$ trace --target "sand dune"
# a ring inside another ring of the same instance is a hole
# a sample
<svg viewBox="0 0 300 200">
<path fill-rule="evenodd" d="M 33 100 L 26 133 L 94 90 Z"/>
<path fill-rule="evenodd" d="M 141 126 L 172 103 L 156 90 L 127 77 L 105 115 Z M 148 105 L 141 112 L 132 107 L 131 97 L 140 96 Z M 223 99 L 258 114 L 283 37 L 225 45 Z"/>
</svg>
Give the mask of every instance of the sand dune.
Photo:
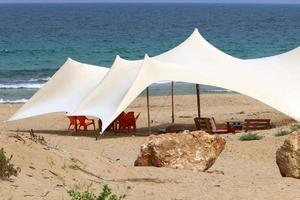
<svg viewBox="0 0 300 200">
<path fill-rule="evenodd" d="M 95 140 L 93 131 L 75 133 L 66 131 L 68 120 L 61 114 L 52 114 L 10 123 L 3 123 L 21 105 L 0 105 L 0 147 L 4 148 L 9 155 L 14 154 L 13 161 L 22 170 L 18 177 L 13 177 L 11 181 L 0 181 L 0 199 L 69 199 L 66 191 L 76 186 L 85 189 L 89 187 L 98 194 L 104 184 L 109 184 L 117 194 L 127 194 L 127 199 L 143 199 L 147 200 L 158 199 L 168 200 L 205 199 L 278 199 L 293 200 L 300 199 L 300 180 L 281 177 L 275 161 L 275 151 L 283 142 L 286 136 L 277 138 L 272 135 L 276 130 L 286 128 L 282 127 L 258 133 L 264 136 L 260 141 L 242 142 L 238 140 L 239 133 L 235 135 L 224 135 L 227 141 L 226 148 L 217 161 L 209 171 L 214 172 L 214 170 L 223 171 L 224 175 L 216 173 L 200 173 L 186 170 L 146 167 L 134 167 L 133 163 L 139 151 L 140 146 L 147 138 L 121 133 L 117 135 L 108 132 L 99 141 Z M 201 96 L 202 116 L 214 116 L 220 123 L 231 119 L 258 118 L 270 118 L 277 125 L 288 117 L 263 104 L 247 97 L 237 94 L 205 94 Z M 158 127 L 164 126 L 171 122 L 170 97 L 150 97 L 153 132 Z M 196 114 L 196 97 L 191 95 L 176 96 L 176 122 L 189 124 L 193 128 L 193 118 Z M 144 97 L 138 97 L 128 109 L 141 114 L 138 123 L 138 127 L 145 127 L 147 122 L 146 117 L 146 101 Z M 31 140 L 28 131 L 31 127 L 37 135 L 45 137 L 47 145 L 36 143 Z M 13 136 L 17 134 L 25 140 L 19 140 Z M 147 128 L 141 128 L 139 132 L 145 133 Z"/>
</svg>

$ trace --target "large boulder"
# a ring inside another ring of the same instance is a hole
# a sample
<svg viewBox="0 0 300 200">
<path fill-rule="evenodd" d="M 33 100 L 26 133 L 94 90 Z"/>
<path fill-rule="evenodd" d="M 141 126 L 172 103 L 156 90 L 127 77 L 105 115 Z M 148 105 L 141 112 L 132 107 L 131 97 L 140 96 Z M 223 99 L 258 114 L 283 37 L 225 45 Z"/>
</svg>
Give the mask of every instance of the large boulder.
<svg viewBox="0 0 300 200">
<path fill-rule="evenodd" d="M 202 131 L 194 131 L 196 132 L 170 133 L 159 135 L 153 135 L 149 136 L 148 141 L 141 146 L 141 151 L 136 161 L 135 162 L 135 166 L 144 166 L 167 167 L 179 169 L 188 169 L 196 171 L 204 171 L 210 168 L 215 162 L 218 157 L 225 147 L 226 141 L 221 136 L 211 135 Z"/>
<path fill-rule="evenodd" d="M 282 146 L 277 150 L 276 155 L 276 162 L 279 168 L 280 172 L 283 177 L 292 177 L 300 179 L 300 131 L 292 133 L 288 138 L 287 138 Z"/>
</svg>

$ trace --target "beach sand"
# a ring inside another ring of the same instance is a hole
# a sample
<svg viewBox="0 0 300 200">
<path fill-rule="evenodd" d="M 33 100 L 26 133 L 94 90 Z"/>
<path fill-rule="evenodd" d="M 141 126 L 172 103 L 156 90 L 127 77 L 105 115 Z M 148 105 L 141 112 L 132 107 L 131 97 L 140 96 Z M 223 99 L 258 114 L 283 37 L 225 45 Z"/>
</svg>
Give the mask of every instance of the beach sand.
<svg viewBox="0 0 300 200">
<path fill-rule="evenodd" d="M 237 138 L 244 133 L 222 135 L 227 141 L 225 149 L 209 172 L 197 172 L 164 168 L 146 167 L 134 167 L 133 164 L 139 152 L 140 146 L 148 137 L 122 133 L 117 134 L 107 133 L 96 142 L 94 131 L 75 133 L 67 130 L 68 121 L 63 114 L 51 114 L 15 122 L 3 123 L 22 105 L 0 105 L 0 147 L 4 148 L 8 155 L 13 154 L 13 163 L 22 169 L 18 177 L 12 177 L 10 181 L 0 181 L 0 199 L 31 199 L 56 199 L 69 199 L 67 190 L 77 187 L 83 190 L 88 188 L 96 193 L 100 193 L 102 186 L 107 183 L 116 194 L 126 194 L 128 200 L 147 200 L 158 199 L 165 200 L 220 199 L 224 200 L 241 199 L 300 200 L 300 180 L 289 178 L 282 178 L 275 161 L 275 152 L 287 136 L 276 137 L 272 136 L 277 130 L 288 128 L 284 125 L 270 130 L 257 132 L 264 137 L 258 141 L 241 142 Z M 261 103 L 248 97 L 238 94 L 201 94 L 201 108 L 202 116 L 214 116 L 217 122 L 224 122 L 228 120 L 243 120 L 247 118 L 270 118 L 274 124 L 278 126 L 284 124 L 288 117 Z M 155 96 L 150 98 L 152 126 L 153 133 L 160 127 L 164 127 L 171 122 L 171 97 Z M 196 95 L 184 95 L 175 97 L 175 122 L 187 124 L 193 129 L 193 119 L 196 115 Z M 138 135 L 147 133 L 146 97 L 138 97 L 127 110 L 134 111 L 141 114 L 138 120 Z M 29 139 L 29 129 L 33 129 L 35 134 L 45 137 L 47 145 L 36 143 Z M 17 133 L 22 139 L 15 138 Z M 225 175 L 216 172 L 221 170 Z"/>
</svg>

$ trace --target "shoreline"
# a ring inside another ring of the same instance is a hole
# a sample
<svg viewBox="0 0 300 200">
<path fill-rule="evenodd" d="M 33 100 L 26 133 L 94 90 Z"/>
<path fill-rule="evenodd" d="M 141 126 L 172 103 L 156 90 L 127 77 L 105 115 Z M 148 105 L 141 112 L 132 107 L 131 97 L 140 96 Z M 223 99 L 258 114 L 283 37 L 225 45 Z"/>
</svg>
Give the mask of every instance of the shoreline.
<svg viewBox="0 0 300 200">
<path fill-rule="evenodd" d="M 26 103 L 31 97 L 28 99 L 23 99 L 9 100 L 5 100 L 2 98 L 0 98 L 0 104 L 20 104 L 22 105 Z M 223 90 L 225 91 L 200 91 L 200 95 L 209 94 L 239 94 L 239 93 L 232 91 L 227 91 Z M 188 92 L 186 93 L 174 94 L 174 97 L 179 96 L 186 96 L 195 95 L 195 94 Z M 159 97 L 172 96 L 169 94 L 170 95 L 165 95 L 160 93 L 158 94 L 151 94 L 150 97 L 151 99 L 151 96 Z M 137 97 L 145 97 L 146 95 L 144 92 Z"/>
<path fill-rule="evenodd" d="M 39 83 L 40 87 L 34 88 L 28 87 L 30 88 L 24 87 L 25 83 L 19 83 L 14 86 L 9 87 L 9 85 L 0 85 L 0 94 L 2 91 L 4 95 L 0 97 L 0 104 L 10 103 L 14 104 L 15 103 L 24 103 L 28 101 L 38 90 L 42 88 L 45 83 L 41 84 Z M 164 82 L 160 83 L 155 83 L 150 86 L 150 96 L 166 96 L 171 95 L 171 87 L 170 82 Z M 176 95 L 192 95 L 196 93 L 194 84 L 181 82 L 175 82 L 174 93 Z M 200 85 L 200 94 L 210 94 L 235 93 L 237 92 L 226 89 L 210 86 L 204 85 Z M 138 97 L 146 96 L 146 92 L 144 90 Z M 32 83 L 28 84 L 32 86 Z"/>
</svg>

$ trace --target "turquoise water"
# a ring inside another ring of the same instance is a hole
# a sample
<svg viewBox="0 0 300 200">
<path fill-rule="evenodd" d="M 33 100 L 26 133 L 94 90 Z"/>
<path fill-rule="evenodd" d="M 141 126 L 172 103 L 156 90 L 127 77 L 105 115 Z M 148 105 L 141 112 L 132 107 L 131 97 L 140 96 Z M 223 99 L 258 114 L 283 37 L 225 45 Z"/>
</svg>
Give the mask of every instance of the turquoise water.
<svg viewBox="0 0 300 200">
<path fill-rule="evenodd" d="M 26 101 L 39 88 L 45 83 L 58 67 L 63 64 L 67 57 L 83 62 L 109 67 L 117 54 L 127 59 L 143 59 L 145 52 L 152 56 L 159 54 L 176 46 L 192 33 L 194 28 L 198 28 L 206 39 L 218 48 L 231 55 L 241 58 L 254 58 L 273 55 L 293 49 L 300 44 L 300 5 L 282 5 L 208 4 L 0 4 L 0 102 L 17 102 Z M 194 91 L 194 86 L 183 84 L 178 84 L 177 93 L 188 93 Z M 154 94 L 164 93 L 170 86 L 155 85 L 152 90 Z M 203 86 L 202 89 L 206 91 L 219 91 L 219 89 Z"/>
</svg>

